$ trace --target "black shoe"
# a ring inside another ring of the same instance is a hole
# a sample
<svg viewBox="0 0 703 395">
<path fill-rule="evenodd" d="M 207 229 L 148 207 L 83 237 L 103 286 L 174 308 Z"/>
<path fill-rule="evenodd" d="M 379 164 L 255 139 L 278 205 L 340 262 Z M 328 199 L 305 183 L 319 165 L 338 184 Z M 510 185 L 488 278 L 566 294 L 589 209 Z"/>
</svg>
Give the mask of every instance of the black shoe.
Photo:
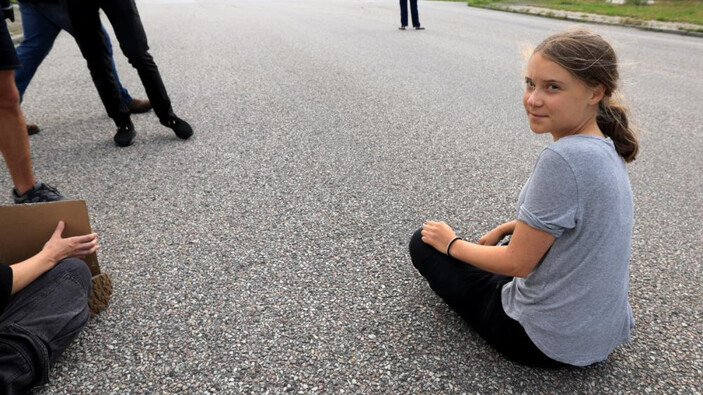
<svg viewBox="0 0 703 395">
<path fill-rule="evenodd" d="M 402 25 L 397 29 L 402 30 L 406 30 L 406 26 L 404 25 Z"/>
<path fill-rule="evenodd" d="M 21 195 L 19 193 L 16 188 L 13 188 L 12 193 L 13 199 L 16 204 L 47 202 L 63 200 L 66 198 L 60 194 L 57 189 L 41 182 L 36 182 L 33 187 Z"/>
<path fill-rule="evenodd" d="M 176 135 L 178 137 L 182 139 L 188 139 L 193 135 L 193 131 L 190 125 L 185 121 L 175 116 L 171 120 L 164 122 L 160 122 L 165 126 L 172 129 Z"/>
<path fill-rule="evenodd" d="M 120 126 L 117 129 L 117 131 L 113 139 L 114 139 L 115 144 L 121 147 L 125 147 L 131 145 L 133 140 L 136 135 L 133 124 L 130 121 L 128 125 Z"/>
<path fill-rule="evenodd" d="M 414 29 L 417 30 L 425 30 L 425 27 L 419 26 L 415 26 Z"/>
<path fill-rule="evenodd" d="M 29 135 L 33 135 L 38 133 L 42 130 L 35 124 L 28 123 L 26 124 L 27 130 L 27 134 Z"/>
</svg>

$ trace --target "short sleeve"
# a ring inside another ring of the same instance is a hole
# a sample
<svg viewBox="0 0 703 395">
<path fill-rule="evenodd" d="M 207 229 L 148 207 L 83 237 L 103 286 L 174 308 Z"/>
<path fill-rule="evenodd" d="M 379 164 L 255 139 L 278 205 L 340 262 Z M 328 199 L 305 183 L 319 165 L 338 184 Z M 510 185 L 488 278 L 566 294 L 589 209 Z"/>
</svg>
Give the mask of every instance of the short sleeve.
<svg viewBox="0 0 703 395">
<path fill-rule="evenodd" d="M 5 308 L 11 296 L 13 279 L 13 274 L 12 269 L 8 266 L 0 263 L 0 316 L 5 309 Z"/>
<path fill-rule="evenodd" d="M 542 151 L 528 183 L 523 202 L 519 208 L 518 220 L 523 222 L 534 228 L 548 232 L 556 238 L 560 237 L 565 229 L 573 229 L 576 225 L 576 217 L 578 206 L 578 192 L 576 180 L 570 165 L 562 156 L 547 147 Z"/>
</svg>

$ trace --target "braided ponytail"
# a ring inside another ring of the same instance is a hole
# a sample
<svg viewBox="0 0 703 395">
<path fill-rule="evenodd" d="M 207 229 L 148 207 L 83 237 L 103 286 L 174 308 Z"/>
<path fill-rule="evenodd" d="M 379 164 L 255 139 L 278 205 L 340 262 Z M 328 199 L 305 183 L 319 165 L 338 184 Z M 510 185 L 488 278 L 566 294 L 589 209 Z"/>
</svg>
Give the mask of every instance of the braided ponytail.
<svg viewBox="0 0 703 395">
<path fill-rule="evenodd" d="M 617 153 L 627 162 L 631 162 L 636 158 L 639 149 L 636 135 L 628 120 L 628 109 L 622 103 L 616 90 L 619 77 L 617 66 L 617 57 L 612 47 L 599 35 L 583 28 L 578 28 L 553 35 L 547 38 L 535 49 L 534 53 L 538 53 L 569 71 L 573 75 L 590 87 L 605 86 L 605 95 L 599 104 L 597 118 L 597 124 L 604 134 L 613 140 Z"/>
<path fill-rule="evenodd" d="M 615 148 L 619 155 L 623 157 L 626 162 L 631 162 L 636 158 L 639 149 L 637 139 L 634 132 L 629 125 L 627 108 L 619 103 L 612 97 L 605 97 L 599 104 L 597 119 L 597 123 L 602 132 L 613 140 Z"/>
</svg>

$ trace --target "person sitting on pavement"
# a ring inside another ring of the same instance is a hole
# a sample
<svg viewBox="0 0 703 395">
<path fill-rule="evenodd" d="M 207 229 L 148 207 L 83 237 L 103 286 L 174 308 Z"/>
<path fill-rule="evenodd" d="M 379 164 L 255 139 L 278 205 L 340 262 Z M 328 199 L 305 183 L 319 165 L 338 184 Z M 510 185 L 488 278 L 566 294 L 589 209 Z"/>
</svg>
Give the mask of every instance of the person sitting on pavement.
<svg viewBox="0 0 703 395">
<path fill-rule="evenodd" d="M 38 68 L 49 53 L 59 33 L 63 30 L 73 36 L 73 31 L 67 11 L 57 0 L 20 0 L 19 2 L 24 38 L 16 49 L 22 67 L 16 71 L 15 80 L 20 96 L 20 102 L 22 101 L 26 90 Z M 110 57 L 112 72 L 119 90 L 122 102 L 126 105 L 129 112 L 133 114 L 146 112 L 152 109 L 149 100 L 133 99 L 127 90 L 120 83 L 112 54 L 112 47 L 109 35 L 100 25 L 105 39 L 105 43 Z M 30 135 L 38 133 L 40 129 L 37 125 L 27 123 L 27 130 Z"/>
<path fill-rule="evenodd" d="M 136 134 L 128 109 L 121 101 L 118 87 L 111 71 L 110 58 L 101 29 L 99 9 L 102 9 L 110 21 L 123 53 L 137 70 L 148 97 L 161 124 L 173 130 L 177 137 L 184 139 L 190 138 L 194 132 L 189 124 L 174 114 L 171 103 L 157 66 L 148 50 L 147 38 L 134 0 L 65 0 L 76 40 L 83 56 L 86 60 L 99 94 L 110 116 L 118 127 L 113 139 L 117 145 L 122 147 L 131 145 Z"/>
<path fill-rule="evenodd" d="M 412 237 L 409 246 L 412 262 L 434 291 L 494 348 L 511 360 L 528 365 L 545 367 L 584 366 L 604 360 L 618 345 L 629 341 L 634 318 L 628 299 L 628 275 L 633 223 L 633 198 L 626 166 L 638 154 L 638 142 L 628 122 L 626 109 L 616 101 L 618 80 L 617 59 L 614 50 L 601 36 L 584 29 L 575 29 L 549 36 L 533 51 L 526 69 L 523 102 L 532 132 L 552 135 L 554 141 L 541 151 L 531 175 L 518 197 L 517 219 L 494 228 L 473 243 L 463 240 L 444 222 L 427 221 Z M 506 235 L 512 235 L 508 243 L 498 244 Z"/>
<path fill-rule="evenodd" d="M 90 317 L 89 302 L 91 295 L 91 273 L 86 263 L 76 257 L 88 256 L 99 248 L 96 233 L 68 238 L 61 237 L 65 224 L 61 221 L 51 237 L 38 254 L 24 261 L 10 265 L 0 264 L 0 368 L 0 394 L 26 394 L 32 387 L 48 383 L 49 370 L 80 332 Z"/>
<path fill-rule="evenodd" d="M 21 111 L 18 91 L 15 85 L 14 76 L 14 70 L 21 67 L 6 24 L 3 19 L 0 28 L 0 150 L 6 163 L 14 184 L 12 192 L 15 203 L 29 203 L 62 200 L 63 196 L 53 187 L 35 180 L 32 169 L 29 145 L 24 117 Z M 14 12 L 8 0 L 1 0 L 3 9 L 4 17 L 14 21 Z"/>
</svg>

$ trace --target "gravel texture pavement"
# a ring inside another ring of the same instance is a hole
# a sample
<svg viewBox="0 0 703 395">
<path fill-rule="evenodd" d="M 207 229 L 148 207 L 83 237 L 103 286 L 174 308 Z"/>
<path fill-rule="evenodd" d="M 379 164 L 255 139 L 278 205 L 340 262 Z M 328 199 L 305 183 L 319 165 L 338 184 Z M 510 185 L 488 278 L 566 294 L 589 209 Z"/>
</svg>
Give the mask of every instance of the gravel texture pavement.
<svg viewBox="0 0 703 395">
<path fill-rule="evenodd" d="M 517 196 L 547 138 L 531 134 L 522 107 L 522 48 L 569 26 L 570 22 L 466 7 L 463 3 L 420 2 L 420 18 L 427 31 L 399 30 L 397 2 L 334 0 L 140 1 L 139 8 L 152 48 L 177 114 L 194 125 L 195 137 L 181 142 L 150 113 L 132 117 L 138 133 L 134 146 L 120 149 L 111 142 L 115 127 L 106 115 L 73 39 L 63 32 L 26 94 L 23 108 L 27 118 L 44 129 L 30 139 L 36 177 L 89 204 L 93 227 L 101 235 L 100 263 L 113 279 L 116 291 L 110 306 L 90 323 L 54 367 L 51 384 L 37 391 L 42 394 L 249 393 L 701 393 L 703 372 L 702 274 L 703 210 L 703 40 L 608 26 L 589 26 L 612 41 L 621 58 L 624 93 L 643 132 L 641 157 L 629 167 L 636 204 L 636 220 L 632 252 L 630 301 L 637 321 L 632 343 L 618 348 L 605 362 L 589 367 L 551 371 L 518 366 L 499 356 L 435 296 L 408 260 L 407 243 L 412 232 L 426 219 L 445 220 L 470 239 L 515 216 Z M 136 73 L 120 54 L 116 57 L 121 79 L 135 97 L 145 97 Z M 1 171 L 2 202 L 10 204 L 8 173 Z"/>
</svg>

